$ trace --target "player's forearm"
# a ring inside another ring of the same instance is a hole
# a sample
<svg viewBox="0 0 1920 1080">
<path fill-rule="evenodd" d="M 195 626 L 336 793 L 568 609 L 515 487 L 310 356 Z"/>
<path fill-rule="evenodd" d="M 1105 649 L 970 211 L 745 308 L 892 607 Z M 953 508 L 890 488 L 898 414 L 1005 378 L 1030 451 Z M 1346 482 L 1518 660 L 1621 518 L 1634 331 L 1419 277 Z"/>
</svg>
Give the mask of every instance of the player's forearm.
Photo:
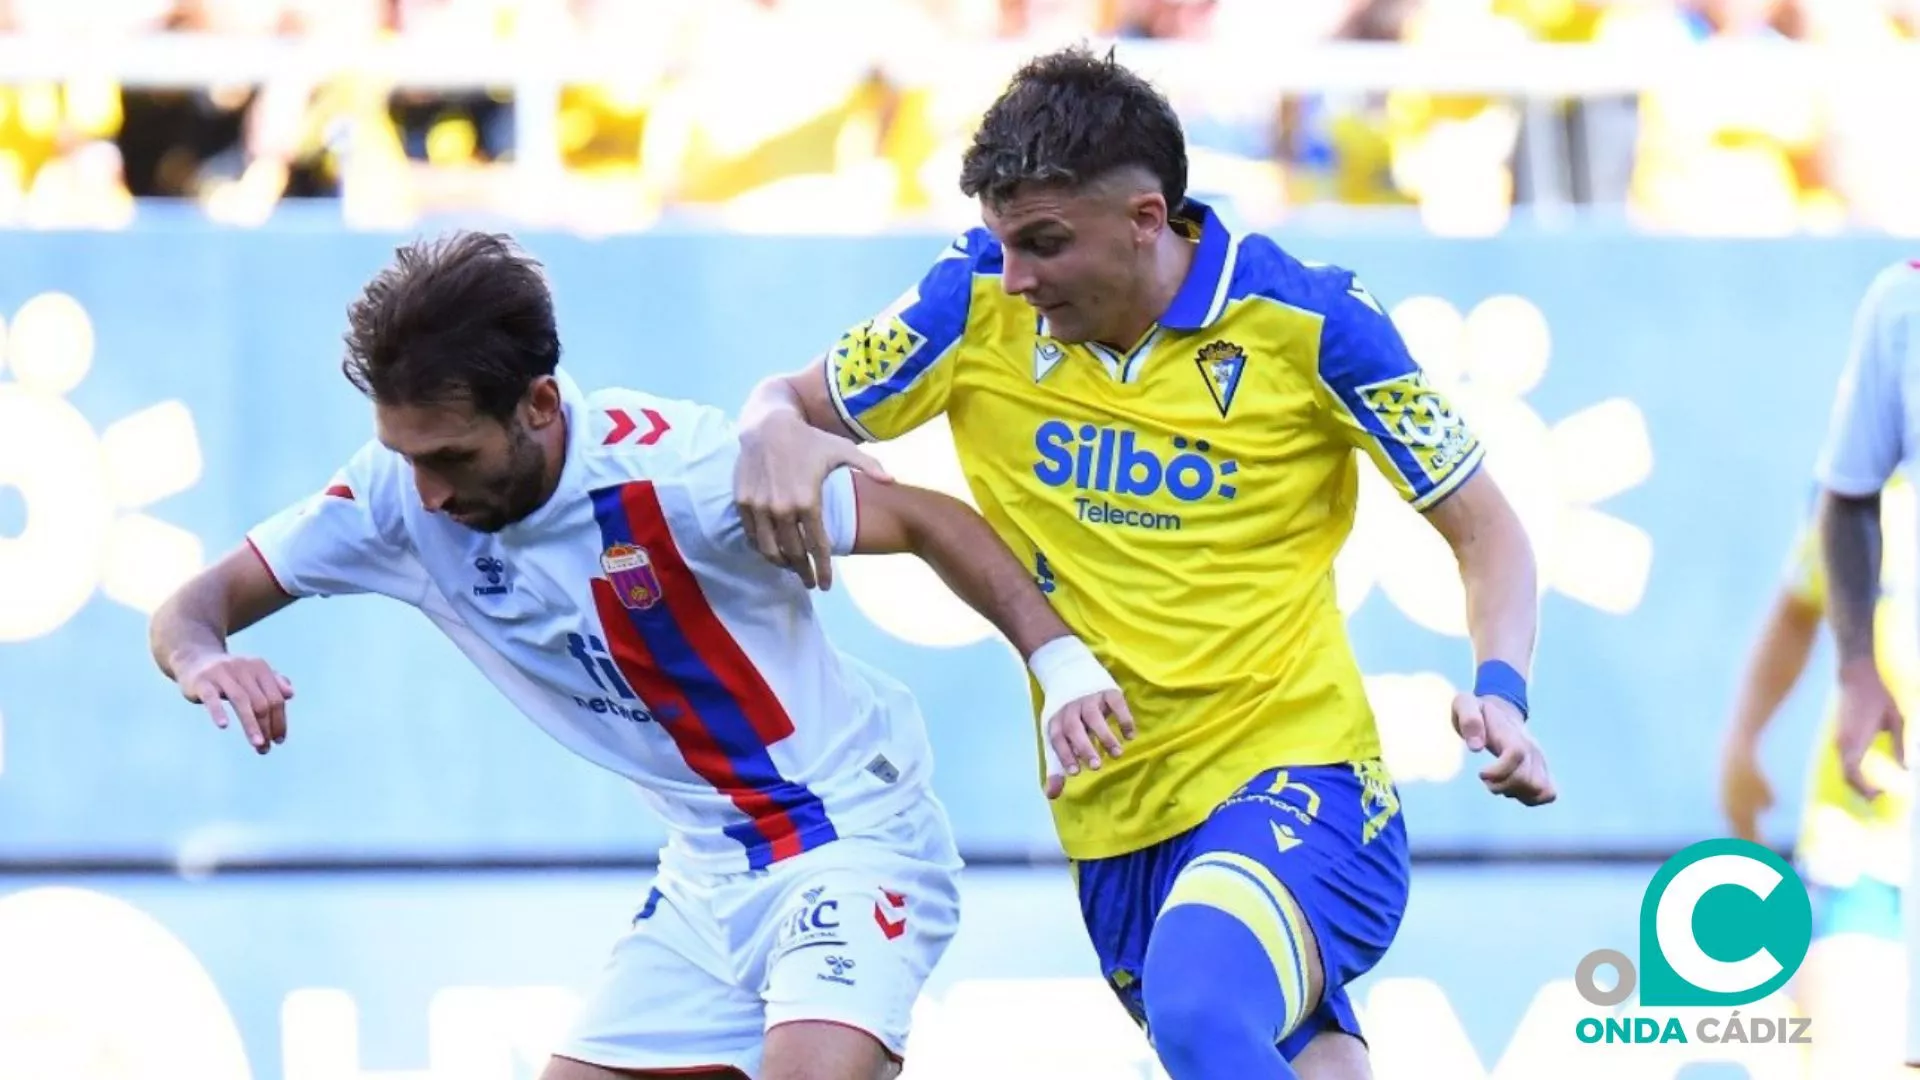
<svg viewBox="0 0 1920 1080">
<path fill-rule="evenodd" d="M 1504 661 L 1524 678 L 1529 676 L 1538 623 L 1537 573 L 1534 555 L 1526 533 L 1516 517 L 1504 516 L 1478 523 L 1455 549 L 1466 596 L 1468 626 L 1477 664 Z"/>
<path fill-rule="evenodd" d="M 1525 528 L 1491 477 L 1483 470 L 1465 481 L 1454 493 L 1426 511 L 1427 518 L 1453 549 L 1465 589 L 1469 631 L 1479 666 L 1498 661 L 1510 666 L 1521 679 L 1528 678 L 1537 629 L 1538 592 L 1535 559 Z"/>
<path fill-rule="evenodd" d="M 199 659 L 226 651 L 229 630 L 225 603 L 215 580 L 208 574 L 191 580 L 159 607 L 151 618 L 149 628 L 150 650 L 157 665 L 168 678 L 177 678 L 179 671 L 190 667 Z"/>
<path fill-rule="evenodd" d="M 290 604 L 293 600 L 280 588 L 258 555 L 243 545 L 185 583 L 156 610 L 149 625 L 150 651 L 159 668 L 170 677 L 207 655 L 227 652 L 227 638 Z"/>
<path fill-rule="evenodd" d="M 1872 663 L 1875 654 L 1874 615 L 1880 573 L 1881 549 L 1880 500 L 1878 494 L 1862 498 L 1847 497 L 1828 492 L 1823 495 L 1820 516 L 1821 545 L 1828 579 L 1828 619 L 1834 633 L 1836 649 L 1842 666 L 1862 661 Z"/>
<path fill-rule="evenodd" d="M 912 550 L 929 565 L 957 596 L 988 620 L 1013 644 L 1024 660 L 1045 643 L 1072 633 L 1036 586 L 1030 574 L 981 517 L 965 505 L 946 496 L 933 495 L 920 500 L 911 529 Z"/>
<path fill-rule="evenodd" d="M 758 428 L 773 418 L 788 418 L 804 420 L 804 409 L 791 375 L 778 375 L 761 380 L 749 394 L 740 411 L 739 424 L 742 429 Z"/>
<path fill-rule="evenodd" d="M 1754 647 L 1737 694 L 1730 736 L 1748 742 L 1757 742 L 1804 671 L 1817 635 L 1819 616 L 1818 611 L 1788 596 L 1781 596 Z"/>
<path fill-rule="evenodd" d="M 850 434 L 833 405 L 826 387 L 826 375 L 822 364 L 817 362 L 801 371 L 767 378 L 756 385 L 742 406 L 738 423 L 744 437 L 762 430 L 770 424 L 777 425 L 782 422 L 796 422 L 838 435 Z"/>
</svg>

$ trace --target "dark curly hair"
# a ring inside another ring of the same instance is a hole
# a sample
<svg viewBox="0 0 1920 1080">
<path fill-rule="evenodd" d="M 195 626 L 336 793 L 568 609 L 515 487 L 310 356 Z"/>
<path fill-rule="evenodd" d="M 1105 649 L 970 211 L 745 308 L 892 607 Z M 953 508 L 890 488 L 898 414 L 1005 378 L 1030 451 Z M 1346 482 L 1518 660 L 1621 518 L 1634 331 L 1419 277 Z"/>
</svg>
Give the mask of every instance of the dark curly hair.
<svg viewBox="0 0 1920 1080">
<path fill-rule="evenodd" d="M 1036 57 L 1023 66 L 987 112 L 962 162 L 961 189 L 966 195 L 1000 203 L 1025 184 L 1080 186 L 1127 167 L 1140 167 L 1155 177 L 1171 212 L 1178 212 L 1185 197 L 1188 165 L 1184 134 L 1177 114 L 1165 97 L 1142 77 L 1117 63 L 1111 51 L 1100 57 L 1081 45 Z"/>
<path fill-rule="evenodd" d="M 377 403 L 415 407 L 465 402 L 480 413 L 501 420 L 509 416 L 537 377 L 553 374 L 561 357 L 551 294 L 539 263 L 523 252 L 506 235 L 463 231 L 432 241 L 415 242 L 397 250 L 394 262 L 373 278 L 350 308 L 343 373 L 354 386 Z"/>
</svg>

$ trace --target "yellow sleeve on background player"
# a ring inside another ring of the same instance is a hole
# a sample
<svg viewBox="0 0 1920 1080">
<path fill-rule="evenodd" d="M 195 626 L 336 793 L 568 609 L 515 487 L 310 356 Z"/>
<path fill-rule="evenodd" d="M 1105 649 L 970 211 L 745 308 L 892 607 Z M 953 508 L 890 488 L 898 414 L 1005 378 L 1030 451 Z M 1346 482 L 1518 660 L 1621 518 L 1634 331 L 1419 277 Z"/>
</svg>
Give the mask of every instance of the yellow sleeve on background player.
<svg viewBox="0 0 1920 1080">
<path fill-rule="evenodd" d="M 884 440 L 900 437 L 946 410 L 953 377 L 953 357 L 963 340 L 969 317 L 974 279 L 984 260 L 998 261 L 998 247 L 985 230 L 975 229 L 956 240 L 917 284 L 877 316 L 848 330 L 825 357 L 830 396 L 843 419 L 854 432 L 866 440 Z"/>
<path fill-rule="evenodd" d="M 1825 611 L 1827 592 L 1825 570 L 1816 522 L 1810 520 L 1802 525 L 1794 543 L 1784 576 L 1783 585 L 1790 596 L 1812 608 Z"/>
<path fill-rule="evenodd" d="M 1429 384 L 1390 318 L 1357 279 L 1341 270 L 1324 306 L 1317 374 L 1323 391 L 1331 398 L 1331 410 L 1345 437 L 1366 453 L 1406 500 L 1421 511 L 1437 503 L 1474 473 L 1484 457 L 1484 447 L 1442 393 Z"/>
</svg>

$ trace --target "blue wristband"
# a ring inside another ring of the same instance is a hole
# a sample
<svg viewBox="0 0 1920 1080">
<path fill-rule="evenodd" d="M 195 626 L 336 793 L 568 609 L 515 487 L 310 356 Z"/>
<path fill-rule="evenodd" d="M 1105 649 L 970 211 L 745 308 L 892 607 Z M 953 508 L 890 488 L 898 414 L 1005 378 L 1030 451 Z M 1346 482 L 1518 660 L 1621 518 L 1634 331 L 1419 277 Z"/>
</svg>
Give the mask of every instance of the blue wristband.
<svg viewBox="0 0 1920 1080">
<path fill-rule="evenodd" d="M 1529 714 L 1526 680 L 1515 668 L 1501 660 L 1489 660 L 1480 664 L 1477 670 L 1474 691 L 1475 696 L 1499 698 L 1512 704 L 1525 720 Z"/>
</svg>

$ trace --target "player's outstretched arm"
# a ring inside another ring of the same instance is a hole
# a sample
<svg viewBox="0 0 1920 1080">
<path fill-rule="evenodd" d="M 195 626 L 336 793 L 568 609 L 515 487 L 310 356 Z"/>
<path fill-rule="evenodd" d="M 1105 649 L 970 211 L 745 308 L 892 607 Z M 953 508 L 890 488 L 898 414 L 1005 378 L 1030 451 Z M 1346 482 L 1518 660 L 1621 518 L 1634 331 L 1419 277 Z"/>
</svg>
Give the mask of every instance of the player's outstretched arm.
<svg viewBox="0 0 1920 1080">
<path fill-rule="evenodd" d="M 1533 806 L 1553 801 L 1555 794 L 1544 756 L 1527 731 L 1527 680 L 1536 636 L 1538 596 L 1534 555 L 1524 527 L 1493 479 L 1482 467 L 1485 449 L 1443 395 L 1430 384 L 1383 307 L 1351 273 L 1328 268 L 1319 272 L 1324 310 L 1318 366 L 1329 415 L 1353 444 L 1363 450 L 1409 503 L 1421 511 L 1452 547 L 1465 588 L 1469 629 L 1478 665 L 1473 692 L 1455 697 L 1452 722 L 1470 750 L 1492 752 L 1497 760 L 1479 774 L 1490 790 Z"/>
<path fill-rule="evenodd" d="M 1881 731 L 1891 732 L 1895 759 L 1905 764 L 1904 717 L 1883 680 L 1876 661 L 1874 611 L 1879 593 L 1882 536 L 1880 494 L 1847 496 L 1824 490 L 1819 509 L 1819 531 L 1828 586 L 1827 618 L 1833 630 L 1839 665 L 1840 701 L 1835 734 L 1845 776 L 1851 786 L 1868 798 L 1876 797 L 1880 790 L 1866 779 L 1861 767 L 1867 750 Z"/>
<path fill-rule="evenodd" d="M 1828 617 L 1833 627 L 1838 658 L 1843 668 L 1856 663 L 1871 665 L 1875 654 L 1874 606 L 1879 592 L 1882 530 L 1879 491 L 1862 497 L 1843 496 L 1828 490 L 1822 494 L 1819 511 L 1820 538 L 1829 589 Z"/>
<path fill-rule="evenodd" d="M 1815 472 L 1823 490 L 1819 511 L 1819 532 L 1828 586 L 1827 609 L 1839 659 L 1839 698 L 1834 737 L 1848 783 L 1869 799 L 1879 793 L 1860 771 L 1868 748 L 1882 730 L 1891 733 L 1896 760 L 1905 762 L 1904 718 L 1877 670 L 1873 615 L 1880 582 L 1880 493 L 1902 462 L 1911 456 L 1906 433 L 1909 324 L 1920 283 L 1920 269 L 1902 262 L 1880 272 L 1856 306 L 1850 343 Z"/>
<path fill-rule="evenodd" d="M 206 706 L 218 728 L 228 726 L 226 707 L 230 706 L 255 750 L 262 754 L 286 736 L 285 704 L 294 695 L 291 683 L 261 660 L 228 654 L 228 637 L 293 603 L 293 598 L 283 591 L 260 558 L 244 544 L 182 585 L 154 612 L 149 629 L 151 654 L 162 672 L 176 683 L 187 700 Z"/>
<path fill-rule="evenodd" d="M 825 360 L 821 358 L 799 371 L 769 377 L 756 384 L 742 408 L 738 423 L 742 429 L 759 428 L 769 422 L 794 421 L 850 441 L 855 438 L 855 434 L 833 406 L 828 388 Z"/>
<path fill-rule="evenodd" d="M 765 379 L 751 392 L 739 419 L 741 453 L 735 470 L 736 501 L 749 537 L 762 556 L 797 573 L 809 588 L 830 589 L 832 574 L 831 552 L 819 502 L 822 482 L 836 468 L 847 465 L 882 481 L 892 479 L 881 464 L 857 448 L 853 432 L 832 405 L 823 359 L 799 372 Z"/>
<path fill-rule="evenodd" d="M 1556 795 L 1543 753 L 1526 730 L 1527 703 L 1526 682 L 1537 632 L 1538 597 L 1535 558 L 1523 525 L 1492 477 L 1483 470 L 1473 474 L 1454 491 L 1425 511 L 1426 517 L 1448 542 L 1456 557 L 1466 594 L 1468 624 L 1477 662 L 1475 690 L 1456 698 L 1453 721 L 1470 749 L 1491 751 L 1497 759 L 1479 774 L 1491 791 L 1533 806 L 1552 802 Z"/>
<path fill-rule="evenodd" d="M 1042 689 L 1048 768 L 1045 788 L 1050 799 L 1061 794 L 1067 776 L 1076 775 L 1081 767 L 1101 769 L 1101 750 L 1117 758 L 1123 747 L 1107 717 L 1115 718 L 1121 738 L 1133 738 L 1135 724 L 1113 677 L 1052 608 L 1026 569 L 979 514 L 961 502 L 943 494 L 906 485 L 879 484 L 857 474 L 853 477 L 859 515 L 853 549 L 855 553 L 912 553 L 923 559 L 962 600 L 990 621 L 1017 649 Z"/>
<path fill-rule="evenodd" d="M 1720 777 L 1721 805 L 1732 835 L 1746 840 L 1758 840 L 1757 817 L 1773 805 L 1775 797 L 1759 763 L 1758 748 L 1764 732 L 1804 672 L 1817 636 L 1822 616 L 1821 608 L 1790 589 L 1781 589 L 1777 595 L 1752 648 L 1737 687 L 1733 711 L 1726 734 Z"/>
<path fill-rule="evenodd" d="M 818 500 L 823 481 L 835 467 L 847 466 L 883 481 L 890 479 L 883 465 L 859 450 L 854 442 L 895 439 L 946 410 L 959 345 L 967 334 L 976 269 L 997 248 L 982 230 L 974 230 L 951 244 L 917 283 L 883 311 L 847 330 L 829 350 L 799 372 L 765 380 L 754 389 L 737 420 L 743 450 L 736 467 L 736 503 L 751 540 L 764 558 L 796 572 L 808 587 L 831 586 L 831 553 Z"/>
</svg>

